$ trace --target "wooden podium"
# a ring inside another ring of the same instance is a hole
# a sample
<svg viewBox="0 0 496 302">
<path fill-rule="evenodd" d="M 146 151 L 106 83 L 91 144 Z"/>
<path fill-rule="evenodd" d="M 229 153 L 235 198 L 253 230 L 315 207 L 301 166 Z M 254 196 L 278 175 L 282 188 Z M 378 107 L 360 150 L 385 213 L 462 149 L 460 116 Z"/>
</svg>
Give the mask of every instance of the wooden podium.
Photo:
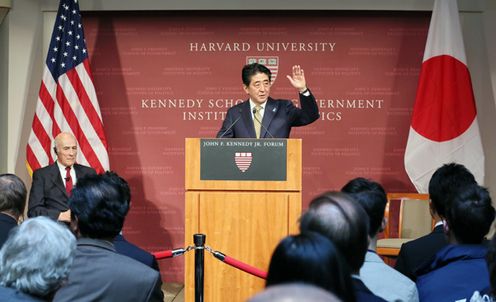
<svg viewBox="0 0 496 302">
<path fill-rule="evenodd" d="M 209 139 L 187 138 L 185 145 L 186 154 L 185 177 L 185 245 L 193 245 L 193 234 L 201 233 L 206 235 L 206 245 L 229 256 L 266 271 L 274 248 L 283 237 L 299 232 L 297 222 L 301 213 L 301 182 L 302 160 L 301 156 L 302 144 L 301 139 L 274 139 L 270 140 L 244 139 Z M 263 288 L 266 281 L 236 269 L 216 259 L 206 250 L 205 254 L 204 301 L 244 301 Z M 185 301 L 194 301 L 194 252 L 186 253 L 185 266 Z M 280 145 L 285 144 L 285 157 L 282 165 L 277 164 L 281 156 L 277 155 L 272 159 L 270 153 L 258 154 L 264 149 Z M 276 169 L 285 169 L 284 180 L 247 180 L 242 177 L 264 178 Z M 203 172 L 217 169 L 233 169 L 228 174 L 221 176 L 222 180 L 212 180 Z M 246 171 L 242 172 L 246 167 L 237 165 L 239 155 L 251 156 L 251 165 Z M 211 153 L 218 159 L 209 159 L 205 153 L 209 146 L 216 146 Z M 254 174 L 255 169 L 263 169 Z"/>
</svg>

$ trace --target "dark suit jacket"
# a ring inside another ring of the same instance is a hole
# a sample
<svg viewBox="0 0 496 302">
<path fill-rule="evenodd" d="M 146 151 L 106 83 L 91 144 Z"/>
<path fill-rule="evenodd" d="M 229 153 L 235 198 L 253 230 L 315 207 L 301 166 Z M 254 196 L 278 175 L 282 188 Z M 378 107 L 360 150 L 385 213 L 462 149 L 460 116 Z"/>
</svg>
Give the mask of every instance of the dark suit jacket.
<svg viewBox="0 0 496 302">
<path fill-rule="evenodd" d="M 486 258 L 488 248 L 482 244 L 449 244 L 440 250 L 427 262 L 420 267 L 417 272 L 418 277 L 416 284 L 419 294 L 419 301 L 471 301 L 471 297 L 475 291 L 482 291 L 490 286 L 489 273 Z"/>
<path fill-rule="evenodd" d="M 439 250 L 448 245 L 448 243 L 443 230 L 443 226 L 439 225 L 430 233 L 415 240 L 410 241 L 402 245 L 396 262 L 395 269 L 397 270 L 414 281 L 416 280 L 416 276 L 415 271 L 424 263 L 430 260 Z"/>
<path fill-rule="evenodd" d="M 28 203 L 28 217 L 43 216 L 48 216 L 56 220 L 60 213 L 69 209 L 67 204 L 68 196 L 65 187 L 65 183 L 62 178 L 58 167 L 56 163 L 37 170 L 33 172 L 33 180 Z M 77 179 L 81 178 L 88 175 L 92 175 L 96 174 L 95 170 L 89 167 L 83 166 L 78 164 L 74 164 L 74 167 Z"/>
<path fill-rule="evenodd" d="M 5 242 L 8 238 L 8 237 L 10 230 L 17 226 L 17 222 L 15 219 L 8 215 L 1 213 L 0 214 L 0 248 L 2 247 Z"/>
<path fill-rule="evenodd" d="M 87 238 L 79 238 L 73 264 L 70 271 L 67 283 L 60 289 L 56 293 L 53 301 L 85 301 L 107 301 L 132 302 L 163 301 L 163 295 L 159 283 L 160 278 L 158 272 L 129 257 L 118 254 L 115 250 L 112 243 L 107 241 Z"/>
<path fill-rule="evenodd" d="M 115 249 L 119 254 L 127 256 L 132 258 L 158 271 L 159 271 L 158 264 L 154 256 L 150 253 L 142 249 L 126 240 L 123 236 L 119 234 L 114 239 L 114 245 Z"/>
<path fill-rule="evenodd" d="M 301 109 L 297 107 L 289 100 L 275 100 L 269 97 L 265 105 L 260 138 L 288 138 L 292 127 L 297 126 L 303 126 L 311 123 L 319 118 L 319 110 L 314 96 L 310 93 L 308 97 L 299 93 L 300 99 Z M 229 138 L 256 138 L 256 136 L 249 100 L 229 108 L 226 117 L 221 128 L 217 134 L 218 138 L 222 137 Z"/>
<path fill-rule="evenodd" d="M 382 297 L 377 296 L 371 292 L 361 280 L 354 277 L 352 277 L 352 282 L 357 302 L 369 302 L 367 301 L 376 302 L 384 302 L 387 301 L 381 298 Z"/>
</svg>

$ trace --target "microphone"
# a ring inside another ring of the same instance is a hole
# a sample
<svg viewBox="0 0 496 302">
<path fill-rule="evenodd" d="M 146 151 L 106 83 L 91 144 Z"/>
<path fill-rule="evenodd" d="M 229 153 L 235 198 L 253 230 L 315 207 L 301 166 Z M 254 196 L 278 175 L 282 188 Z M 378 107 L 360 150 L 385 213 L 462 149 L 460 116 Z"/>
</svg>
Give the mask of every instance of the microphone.
<svg viewBox="0 0 496 302">
<path fill-rule="evenodd" d="M 241 117 L 241 114 L 242 110 L 243 109 L 239 108 L 239 115 L 229 127 L 219 136 L 216 138 L 223 138 L 226 133 L 236 124 Z"/>
<path fill-rule="evenodd" d="M 274 138 L 274 137 L 262 123 L 256 116 L 257 115 L 255 115 L 257 111 L 254 107 L 252 111 L 254 119 L 259 123 L 260 123 L 261 127 L 272 137 L 270 138 Z"/>
<path fill-rule="evenodd" d="M 70 181 L 71 179 L 71 177 L 66 177 L 64 178 L 66 182 Z"/>
</svg>

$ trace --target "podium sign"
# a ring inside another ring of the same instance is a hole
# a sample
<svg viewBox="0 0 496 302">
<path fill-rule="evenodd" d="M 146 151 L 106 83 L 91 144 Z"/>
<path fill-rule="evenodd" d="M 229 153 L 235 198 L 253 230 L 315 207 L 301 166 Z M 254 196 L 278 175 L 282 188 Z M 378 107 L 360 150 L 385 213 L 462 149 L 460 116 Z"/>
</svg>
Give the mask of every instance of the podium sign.
<svg viewBox="0 0 496 302">
<path fill-rule="evenodd" d="M 287 139 L 200 139 L 200 180 L 207 180 L 274 181 L 287 181 Z"/>
</svg>

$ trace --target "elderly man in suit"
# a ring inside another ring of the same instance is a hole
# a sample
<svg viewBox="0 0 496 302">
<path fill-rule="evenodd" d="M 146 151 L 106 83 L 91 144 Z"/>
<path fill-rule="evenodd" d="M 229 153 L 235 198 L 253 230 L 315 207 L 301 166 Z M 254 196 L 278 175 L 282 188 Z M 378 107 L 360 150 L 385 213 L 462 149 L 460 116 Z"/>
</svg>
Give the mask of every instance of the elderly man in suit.
<svg viewBox="0 0 496 302">
<path fill-rule="evenodd" d="M 297 126 L 303 126 L 311 123 L 319 118 L 319 110 L 315 98 L 307 87 L 304 72 L 298 64 L 292 67 L 292 76 L 287 76 L 292 86 L 298 90 L 301 108 L 296 107 L 290 100 L 276 100 L 269 97 L 271 85 L 271 71 L 263 65 L 255 63 L 244 65 L 242 72 L 243 88 L 250 98 L 244 102 L 234 106 L 229 109 L 222 126 L 217 135 L 218 138 L 288 138 L 292 127 Z"/>
<path fill-rule="evenodd" d="M 116 180 L 117 174 L 110 172 L 104 174 L 88 176 L 80 179 L 69 200 L 69 206 L 71 210 L 71 227 L 78 237 L 75 258 L 66 284 L 56 293 L 53 301 L 111 301 L 130 302 L 163 301 L 163 294 L 160 287 L 160 279 L 159 272 L 129 257 L 117 253 L 112 241 L 122 228 L 125 217 L 129 209 L 129 199 L 125 195 Z"/>
<path fill-rule="evenodd" d="M 54 151 L 57 157 L 56 162 L 43 168 L 34 171 L 32 186 L 30 192 L 28 204 L 28 217 L 33 217 L 42 215 L 51 217 L 52 219 L 69 222 L 70 220 L 70 212 L 67 203 L 67 201 L 73 187 L 79 179 L 87 175 L 96 174 L 95 170 L 89 167 L 76 164 L 76 157 L 78 149 L 75 137 L 71 133 L 62 132 L 55 137 L 54 143 Z"/>
</svg>

